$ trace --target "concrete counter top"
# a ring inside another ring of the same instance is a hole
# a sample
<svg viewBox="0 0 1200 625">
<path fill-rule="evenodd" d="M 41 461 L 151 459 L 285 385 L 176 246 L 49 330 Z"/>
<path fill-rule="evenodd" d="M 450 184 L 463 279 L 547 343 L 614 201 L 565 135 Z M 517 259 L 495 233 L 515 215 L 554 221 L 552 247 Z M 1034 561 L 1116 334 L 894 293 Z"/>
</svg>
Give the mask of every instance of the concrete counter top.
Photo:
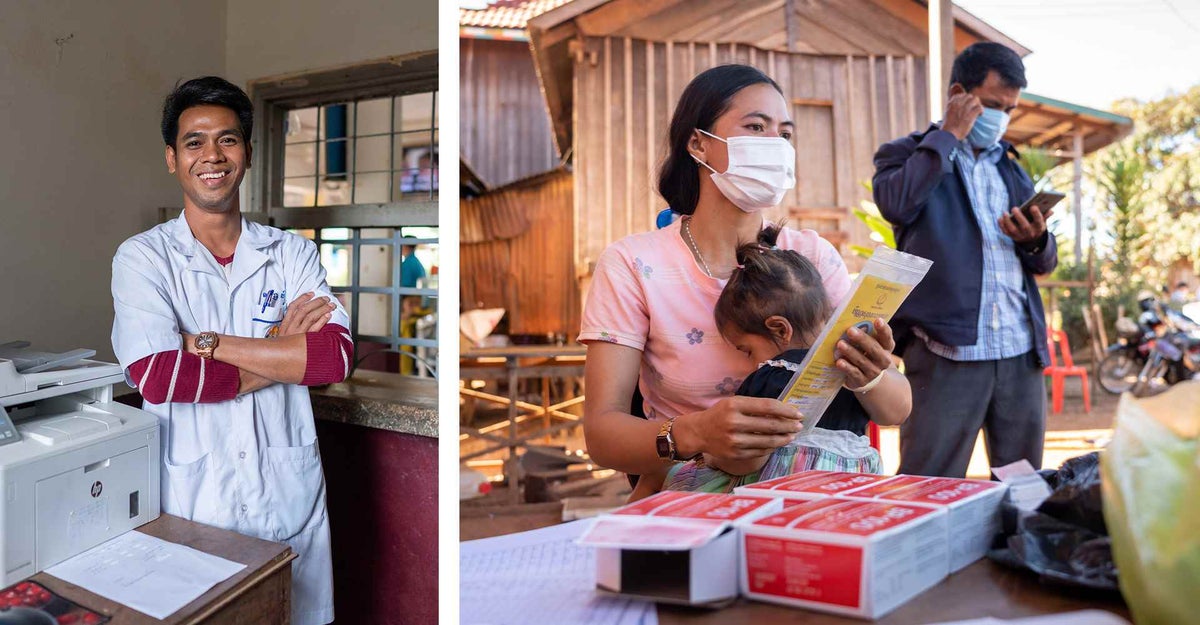
<svg viewBox="0 0 1200 625">
<path fill-rule="evenodd" d="M 359 370 L 344 382 L 310 389 L 314 415 L 318 419 L 434 438 L 438 437 L 437 384 L 434 378 L 419 378 L 375 371 Z"/>
</svg>

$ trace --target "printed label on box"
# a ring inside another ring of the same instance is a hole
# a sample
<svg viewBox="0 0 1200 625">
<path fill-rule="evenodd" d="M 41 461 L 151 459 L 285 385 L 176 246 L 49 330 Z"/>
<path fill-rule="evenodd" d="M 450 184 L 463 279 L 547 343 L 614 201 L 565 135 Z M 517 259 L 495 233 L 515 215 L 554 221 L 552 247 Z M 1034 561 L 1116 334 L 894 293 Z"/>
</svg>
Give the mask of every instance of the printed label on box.
<svg viewBox="0 0 1200 625">
<path fill-rule="evenodd" d="M 676 491 L 665 491 L 654 496 L 614 511 L 613 515 L 667 517 L 720 523 L 734 521 L 758 510 L 764 506 L 774 502 L 772 498 L 739 495 L 696 493 Z"/>
<path fill-rule="evenodd" d="M 690 498 L 695 494 L 683 491 L 663 491 L 652 496 L 624 506 L 610 513 L 616 515 L 624 515 L 647 516 L 654 514 L 657 509 L 680 500 Z"/>
<path fill-rule="evenodd" d="M 871 501 L 860 501 L 833 499 L 824 499 L 789 508 L 779 513 L 755 521 L 754 525 L 790 528 L 860 536 L 868 536 L 934 513 L 934 509 L 929 508 Z"/>
<path fill-rule="evenodd" d="M 862 473 L 815 471 L 806 471 L 750 485 L 745 488 L 749 489 L 833 495 L 875 484 L 890 479 L 886 476 Z"/>
<path fill-rule="evenodd" d="M 597 547 L 648 550 L 682 550 L 702 546 L 726 531 L 736 520 L 770 513 L 781 508 L 778 498 L 738 495 L 665 491 L 653 496 L 626 506 L 597 519 L 581 537 L 578 543 Z"/>
<path fill-rule="evenodd" d="M 817 543 L 797 540 L 748 535 L 744 537 L 749 589 L 754 592 L 855 608 L 860 608 L 860 596 L 863 553 L 862 548 Z"/>
<path fill-rule="evenodd" d="M 1001 484 L 987 481 L 946 478 L 936 478 L 913 476 L 898 476 L 887 482 L 852 493 L 856 497 L 877 498 L 898 501 L 907 501 L 939 505 L 948 505 L 986 491 L 1001 488 Z"/>
</svg>

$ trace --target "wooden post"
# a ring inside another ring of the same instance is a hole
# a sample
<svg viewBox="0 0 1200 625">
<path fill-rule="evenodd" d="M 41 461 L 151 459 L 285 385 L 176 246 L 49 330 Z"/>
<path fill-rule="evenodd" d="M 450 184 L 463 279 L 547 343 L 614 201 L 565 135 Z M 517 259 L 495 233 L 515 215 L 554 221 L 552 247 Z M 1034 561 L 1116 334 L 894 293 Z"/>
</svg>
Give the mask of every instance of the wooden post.
<svg viewBox="0 0 1200 625">
<path fill-rule="evenodd" d="M 1089 246 L 1087 260 L 1088 304 L 1089 308 L 1094 307 L 1096 303 L 1094 295 L 1095 285 L 1095 249 L 1094 251 L 1095 240 L 1094 233 L 1089 242 Z"/>
<path fill-rule="evenodd" d="M 1076 127 L 1073 137 L 1073 186 L 1072 199 L 1075 222 L 1075 243 L 1074 247 L 1075 261 L 1077 263 L 1083 260 L 1082 244 L 1083 236 L 1082 191 L 1082 172 L 1083 142 L 1084 134 L 1082 130 Z"/>
<path fill-rule="evenodd" d="M 796 37 L 798 36 L 794 0 L 785 0 L 784 6 L 785 14 L 785 28 L 787 40 L 787 52 L 792 53 L 797 51 Z"/>
<path fill-rule="evenodd" d="M 955 56 L 953 7 L 952 0 L 928 0 L 928 35 L 929 39 L 928 76 L 930 119 L 937 120 L 942 118 L 944 112 L 946 96 L 950 83 L 950 78 L 953 61 Z"/>
<path fill-rule="evenodd" d="M 517 419 L 518 409 L 517 402 L 519 395 L 518 385 L 519 381 L 517 357 L 509 356 L 506 360 L 508 391 L 510 401 L 508 405 L 509 437 L 511 443 L 508 449 L 509 453 L 504 466 L 504 471 L 509 490 L 509 504 L 515 504 L 520 503 L 521 498 L 518 447 L 518 423 Z"/>
</svg>

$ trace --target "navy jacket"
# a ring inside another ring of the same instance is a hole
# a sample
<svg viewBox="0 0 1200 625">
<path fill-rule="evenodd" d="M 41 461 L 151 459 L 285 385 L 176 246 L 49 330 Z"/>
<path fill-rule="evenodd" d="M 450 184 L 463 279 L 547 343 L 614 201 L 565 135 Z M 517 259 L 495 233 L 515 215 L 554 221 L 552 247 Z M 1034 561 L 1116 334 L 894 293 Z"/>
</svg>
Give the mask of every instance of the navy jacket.
<svg viewBox="0 0 1200 625">
<path fill-rule="evenodd" d="M 953 148 L 961 144 L 953 134 L 934 126 L 882 145 L 874 156 L 873 195 L 883 217 L 893 225 L 898 249 L 933 261 L 932 268 L 895 315 L 893 323 L 897 344 L 897 353 L 901 353 L 914 325 L 923 329 L 931 339 L 950 346 L 974 345 L 977 341 L 983 263 L 982 236 L 963 180 L 969 175 L 950 159 Z M 1014 246 L 1025 273 L 1026 309 L 1032 320 L 1032 335 L 1041 366 L 1049 364 L 1044 309 L 1033 275 L 1050 273 L 1058 263 L 1055 237 L 1047 231 L 1034 254 L 1021 245 Z M 1012 205 L 1017 207 L 1033 195 L 1033 182 L 1016 161 L 1017 153 L 1010 143 L 1001 141 L 1006 155 L 996 164 Z"/>
</svg>

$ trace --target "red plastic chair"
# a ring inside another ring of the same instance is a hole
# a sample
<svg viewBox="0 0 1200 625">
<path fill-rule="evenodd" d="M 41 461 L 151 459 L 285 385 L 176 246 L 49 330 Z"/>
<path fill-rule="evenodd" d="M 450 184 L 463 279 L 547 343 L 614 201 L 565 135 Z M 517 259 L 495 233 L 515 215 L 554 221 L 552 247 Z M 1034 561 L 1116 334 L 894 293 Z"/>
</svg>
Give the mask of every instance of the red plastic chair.
<svg viewBox="0 0 1200 625">
<path fill-rule="evenodd" d="M 1052 385 L 1052 410 L 1054 414 L 1061 414 L 1064 401 L 1063 395 L 1065 379 L 1069 377 L 1079 377 L 1081 381 L 1085 411 L 1090 413 L 1090 395 L 1087 368 L 1074 365 L 1069 343 L 1065 332 L 1058 330 L 1048 330 L 1048 344 L 1051 364 L 1044 369 L 1044 375 L 1051 377 Z M 1056 356 L 1056 344 L 1061 354 L 1063 363 L 1059 365 Z"/>
<path fill-rule="evenodd" d="M 869 421 L 868 426 L 868 434 L 870 446 L 877 451 L 881 451 L 880 442 L 880 427 L 873 421 Z"/>
</svg>

